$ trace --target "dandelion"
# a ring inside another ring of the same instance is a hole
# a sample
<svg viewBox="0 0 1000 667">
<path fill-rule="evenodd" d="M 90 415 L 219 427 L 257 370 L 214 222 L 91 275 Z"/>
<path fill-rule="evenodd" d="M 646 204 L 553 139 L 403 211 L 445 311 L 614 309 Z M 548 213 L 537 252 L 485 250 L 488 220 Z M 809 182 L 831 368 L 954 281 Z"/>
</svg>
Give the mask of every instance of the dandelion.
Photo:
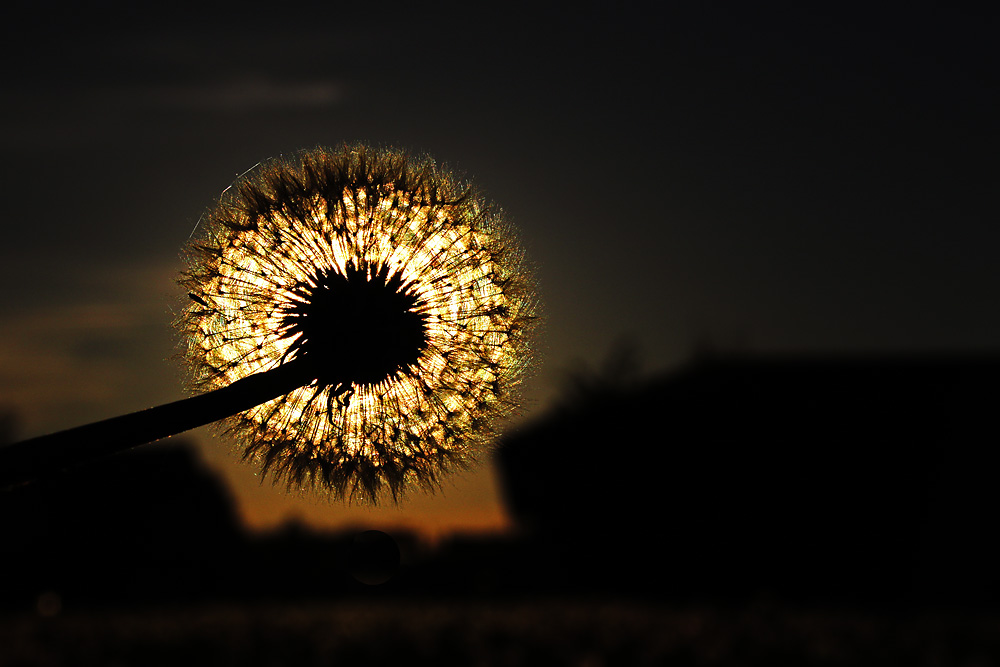
<svg viewBox="0 0 1000 667">
<path fill-rule="evenodd" d="M 496 436 L 499 421 L 518 407 L 518 387 L 531 363 L 531 336 L 537 319 L 538 303 L 524 256 L 508 224 L 478 193 L 427 158 L 413 158 L 400 152 L 350 145 L 339 150 L 317 149 L 265 164 L 236 182 L 203 221 L 199 237 L 188 247 L 189 266 L 180 279 L 191 301 L 177 322 L 187 341 L 185 353 L 193 383 L 206 407 L 196 419 L 180 404 L 171 419 L 204 422 L 222 419 L 223 429 L 242 444 L 244 458 L 258 461 L 267 475 L 292 487 L 314 487 L 351 500 L 375 502 L 386 489 L 396 501 L 410 487 L 437 488 L 442 472 L 473 462 Z"/>
<path fill-rule="evenodd" d="M 189 341 L 187 353 L 196 386 L 207 391 L 296 360 L 302 361 L 300 387 L 229 419 L 227 428 L 245 444 L 244 455 L 294 486 L 314 481 L 336 493 L 371 500 L 385 484 L 394 496 L 411 483 L 433 485 L 440 471 L 469 460 L 493 437 L 496 419 L 515 406 L 514 388 L 531 358 L 527 340 L 537 309 L 522 253 L 505 223 L 479 197 L 429 160 L 413 160 L 399 153 L 350 146 L 338 152 L 320 150 L 301 153 L 294 161 L 270 163 L 232 187 L 206 221 L 204 235 L 191 249 L 192 266 L 182 279 L 193 301 L 180 321 Z"/>
</svg>

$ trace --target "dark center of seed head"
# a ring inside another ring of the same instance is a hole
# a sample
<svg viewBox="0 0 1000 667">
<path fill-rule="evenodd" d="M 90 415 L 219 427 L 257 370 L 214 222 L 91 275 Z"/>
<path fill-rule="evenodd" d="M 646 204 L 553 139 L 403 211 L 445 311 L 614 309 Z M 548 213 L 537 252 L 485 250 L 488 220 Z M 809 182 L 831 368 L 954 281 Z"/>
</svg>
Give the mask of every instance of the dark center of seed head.
<svg viewBox="0 0 1000 667">
<path fill-rule="evenodd" d="M 401 271 L 390 275 L 388 267 L 348 263 L 343 274 L 332 270 L 320 270 L 310 283 L 303 283 L 292 290 L 293 300 L 281 309 L 281 338 L 293 338 L 285 358 L 306 358 L 320 385 L 338 386 L 350 384 L 373 385 L 399 374 L 410 374 L 427 344 L 426 319 L 421 302 L 412 283 L 404 283 Z"/>
</svg>

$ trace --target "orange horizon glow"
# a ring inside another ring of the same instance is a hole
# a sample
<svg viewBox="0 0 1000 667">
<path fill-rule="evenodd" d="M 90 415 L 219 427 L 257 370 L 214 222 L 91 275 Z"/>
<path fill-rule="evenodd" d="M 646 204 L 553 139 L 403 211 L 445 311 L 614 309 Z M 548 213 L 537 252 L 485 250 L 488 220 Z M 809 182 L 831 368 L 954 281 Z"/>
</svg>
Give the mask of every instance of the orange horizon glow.
<svg viewBox="0 0 1000 667">
<path fill-rule="evenodd" d="M 206 433 L 196 439 L 202 462 L 217 475 L 231 497 L 238 517 L 245 528 L 256 533 L 267 533 L 298 525 L 315 532 L 344 532 L 377 529 L 390 533 L 411 532 L 423 542 L 432 546 L 454 535 L 511 533 L 516 525 L 505 507 L 493 464 L 486 462 L 473 469 L 452 475 L 441 490 L 435 493 L 412 492 L 397 505 L 382 503 L 377 506 L 335 503 L 320 494 L 305 492 L 288 492 L 283 485 L 273 485 L 268 479 L 262 480 L 252 464 L 241 462 L 238 456 L 227 452 L 224 443 Z"/>
</svg>

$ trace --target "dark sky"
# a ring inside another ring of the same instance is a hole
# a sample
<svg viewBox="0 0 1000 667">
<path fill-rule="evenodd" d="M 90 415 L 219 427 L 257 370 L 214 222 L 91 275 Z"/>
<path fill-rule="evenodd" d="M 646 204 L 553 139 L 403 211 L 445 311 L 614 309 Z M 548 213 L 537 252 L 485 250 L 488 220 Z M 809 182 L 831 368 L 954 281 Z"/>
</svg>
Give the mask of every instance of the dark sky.
<svg viewBox="0 0 1000 667">
<path fill-rule="evenodd" d="M 307 147 L 361 141 L 428 153 L 469 176 L 517 222 L 538 272 L 547 314 L 544 360 L 531 390 L 539 414 L 569 367 L 598 364 L 618 340 L 632 340 L 650 372 L 683 362 L 699 344 L 753 352 L 995 350 L 1000 340 L 997 208 L 997 19 L 947 3 L 918 3 L 900 11 L 855 11 L 835 4 L 766 11 L 707 3 L 685 5 L 580 5 L 567 10 L 465 5 L 431 10 L 413 3 L 326 3 L 323 9 L 257 4 L 224 7 L 205 2 L 195 12 L 98 2 L 78 10 L 13 9 L 2 23 L 3 79 L 0 144 L 4 201 L 0 265 L 0 403 L 18 413 L 26 437 L 183 396 L 170 322 L 182 296 L 174 285 L 181 249 L 201 215 L 234 178 L 261 160 Z M 503 523 L 489 468 L 460 478 L 435 499 L 420 499 L 386 519 L 454 527 Z M 203 435 L 205 454 L 233 479 L 251 479 L 239 493 L 261 525 L 292 513 L 335 523 L 324 505 L 285 499 L 255 487 L 252 469 L 226 464 L 225 447 Z"/>
</svg>

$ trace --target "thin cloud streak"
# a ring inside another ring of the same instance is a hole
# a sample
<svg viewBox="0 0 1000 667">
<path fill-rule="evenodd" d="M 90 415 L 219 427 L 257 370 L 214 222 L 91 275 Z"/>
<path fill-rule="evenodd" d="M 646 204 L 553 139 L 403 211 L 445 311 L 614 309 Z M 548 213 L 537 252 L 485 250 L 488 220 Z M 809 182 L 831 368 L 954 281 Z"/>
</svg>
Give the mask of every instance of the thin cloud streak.
<svg viewBox="0 0 1000 667">
<path fill-rule="evenodd" d="M 297 81 L 284 81 L 273 77 L 237 75 L 227 79 L 176 83 L 110 83 L 82 88 L 7 89 L 0 119 L 7 131 L 0 131 L 0 145 L 11 147 L 61 144 L 68 140 L 78 140 L 92 137 L 108 139 L 119 121 L 170 114 L 174 122 L 187 117 L 202 119 L 218 115 L 245 116 L 261 113 L 326 112 L 342 107 L 349 98 L 348 86 L 338 79 L 320 78 Z M 55 122 L 58 118 L 66 118 L 64 123 Z"/>
<path fill-rule="evenodd" d="M 249 77 L 217 83 L 202 83 L 176 86 L 162 85 L 132 91 L 121 103 L 160 109 L 237 112 L 243 113 L 266 109 L 289 110 L 311 108 L 331 108 L 341 103 L 347 94 L 344 84 L 331 80 L 321 80 L 297 82 L 285 82 L 267 78 Z"/>
</svg>

